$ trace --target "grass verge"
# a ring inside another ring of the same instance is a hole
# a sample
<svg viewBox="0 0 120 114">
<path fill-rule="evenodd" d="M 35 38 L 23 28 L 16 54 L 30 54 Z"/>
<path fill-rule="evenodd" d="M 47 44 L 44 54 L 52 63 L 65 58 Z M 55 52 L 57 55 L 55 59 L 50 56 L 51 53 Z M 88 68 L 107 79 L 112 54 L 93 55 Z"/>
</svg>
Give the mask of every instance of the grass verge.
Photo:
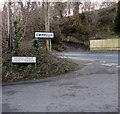
<svg viewBox="0 0 120 114">
<path fill-rule="evenodd" d="M 35 68 L 34 64 L 13 64 L 11 63 L 11 59 L 13 55 L 12 53 L 3 53 L 3 58 L 2 75 L 2 79 L 3 83 L 6 82 L 14 82 L 19 81 L 32 80 L 45 78 L 53 76 L 64 73 L 70 72 L 76 70 L 78 65 L 76 63 L 69 61 L 66 59 L 59 58 L 56 56 L 49 53 L 44 49 L 38 50 L 40 51 L 36 53 L 34 49 L 32 47 L 31 49 L 21 50 L 18 56 L 35 56 L 36 54 L 37 60 L 37 68 Z"/>
</svg>

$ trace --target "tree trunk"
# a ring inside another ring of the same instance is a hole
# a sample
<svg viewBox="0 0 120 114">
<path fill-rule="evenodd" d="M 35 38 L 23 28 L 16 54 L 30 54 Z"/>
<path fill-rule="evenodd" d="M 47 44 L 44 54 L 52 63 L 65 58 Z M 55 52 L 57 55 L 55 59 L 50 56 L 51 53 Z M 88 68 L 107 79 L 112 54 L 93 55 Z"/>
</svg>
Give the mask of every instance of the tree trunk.
<svg viewBox="0 0 120 114">
<path fill-rule="evenodd" d="M 77 15 L 78 17 L 79 11 L 79 5 L 80 3 L 79 2 L 75 2 L 74 5 L 73 15 L 76 17 Z"/>
</svg>

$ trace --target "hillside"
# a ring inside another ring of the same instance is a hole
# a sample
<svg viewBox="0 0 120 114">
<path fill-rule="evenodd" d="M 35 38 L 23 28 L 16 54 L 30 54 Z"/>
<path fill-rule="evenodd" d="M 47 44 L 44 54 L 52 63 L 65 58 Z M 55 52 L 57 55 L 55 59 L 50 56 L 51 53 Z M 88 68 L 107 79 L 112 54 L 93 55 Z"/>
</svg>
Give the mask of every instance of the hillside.
<svg viewBox="0 0 120 114">
<path fill-rule="evenodd" d="M 86 43 L 84 44 L 89 45 L 89 39 L 97 39 L 114 38 L 118 38 L 114 31 L 114 24 L 116 13 L 116 5 L 114 5 L 114 6 L 97 10 L 90 12 L 86 12 L 79 14 L 80 15 L 76 18 L 73 16 L 68 17 L 63 19 L 65 21 L 60 25 L 61 27 L 61 29 L 63 36 L 64 34 L 63 41 L 70 42 L 72 42 L 77 43 L 73 41 L 71 39 L 71 41 L 67 38 L 72 37 L 74 39 L 75 39 L 79 40 L 78 44 L 82 43 Z"/>
<path fill-rule="evenodd" d="M 112 7 L 102 9 L 98 11 L 99 15 L 99 18 L 98 23 L 99 23 L 97 27 L 97 30 L 96 35 L 99 35 L 97 36 L 104 39 L 107 38 L 118 38 L 118 36 L 116 35 L 114 30 L 115 24 L 116 8 L 116 6 L 112 6 Z"/>
</svg>

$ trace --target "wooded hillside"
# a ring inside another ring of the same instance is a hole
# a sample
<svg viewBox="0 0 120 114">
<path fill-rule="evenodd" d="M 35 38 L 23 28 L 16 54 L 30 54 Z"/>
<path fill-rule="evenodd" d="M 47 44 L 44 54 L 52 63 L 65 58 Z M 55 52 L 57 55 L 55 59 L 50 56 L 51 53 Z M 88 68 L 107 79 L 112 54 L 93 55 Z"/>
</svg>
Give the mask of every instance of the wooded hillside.
<svg viewBox="0 0 120 114">
<path fill-rule="evenodd" d="M 67 40 L 68 37 L 72 35 L 73 39 L 77 39 L 81 41 L 81 42 L 85 42 L 89 40 L 90 38 L 105 37 L 104 34 L 105 32 L 114 34 L 113 27 L 114 27 L 114 23 L 116 12 L 116 3 L 114 2 L 104 2 L 100 4 L 99 5 L 96 1 L 95 3 L 89 2 L 73 3 L 75 2 L 57 2 L 53 3 L 54 2 L 50 3 L 50 27 L 51 31 L 55 33 L 55 37 L 52 41 L 52 43 L 59 44 L 61 45 L 62 41 L 62 39 Z M 21 2 L 11 3 L 12 15 L 12 20 L 13 24 L 15 20 L 15 15 L 16 15 L 18 23 L 19 29 L 19 42 L 21 46 L 20 45 L 21 49 L 24 45 L 26 45 L 24 48 L 31 46 L 31 41 L 34 37 L 34 32 L 37 31 L 45 31 L 45 17 L 44 2 L 27 2 L 25 3 Z M 8 4 L 6 3 L 5 2 L 4 7 L 2 12 L 3 20 L 3 36 L 4 46 L 7 46 L 8 36 L 8 16 L 7 12 L 8 8 Z M 97 7 L 101 8 L 100 10 L 96 10 Z M 13 30 L 14 31 L 14 27 Z M 14 36 L 14 32 L 13 33 Z"/>
</svg>

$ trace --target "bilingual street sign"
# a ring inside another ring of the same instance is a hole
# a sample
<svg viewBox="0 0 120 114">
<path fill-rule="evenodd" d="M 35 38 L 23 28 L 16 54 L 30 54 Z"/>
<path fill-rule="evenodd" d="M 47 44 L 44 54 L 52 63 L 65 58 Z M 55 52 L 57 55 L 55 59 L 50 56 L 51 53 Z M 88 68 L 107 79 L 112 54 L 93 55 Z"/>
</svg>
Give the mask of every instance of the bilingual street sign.
<svg viewBox="0 0 120 114">
<path fill-rule="evenodd" d="M 54 38 L 54 33 L 50 32 L 35 32 L 35 38 L 50 38 L 48 39 Z"/>
<path fill-rule="evenodd" d="M 12 63 L 36 63 L 36 57 L 12 57 Z"/>
</svg>

